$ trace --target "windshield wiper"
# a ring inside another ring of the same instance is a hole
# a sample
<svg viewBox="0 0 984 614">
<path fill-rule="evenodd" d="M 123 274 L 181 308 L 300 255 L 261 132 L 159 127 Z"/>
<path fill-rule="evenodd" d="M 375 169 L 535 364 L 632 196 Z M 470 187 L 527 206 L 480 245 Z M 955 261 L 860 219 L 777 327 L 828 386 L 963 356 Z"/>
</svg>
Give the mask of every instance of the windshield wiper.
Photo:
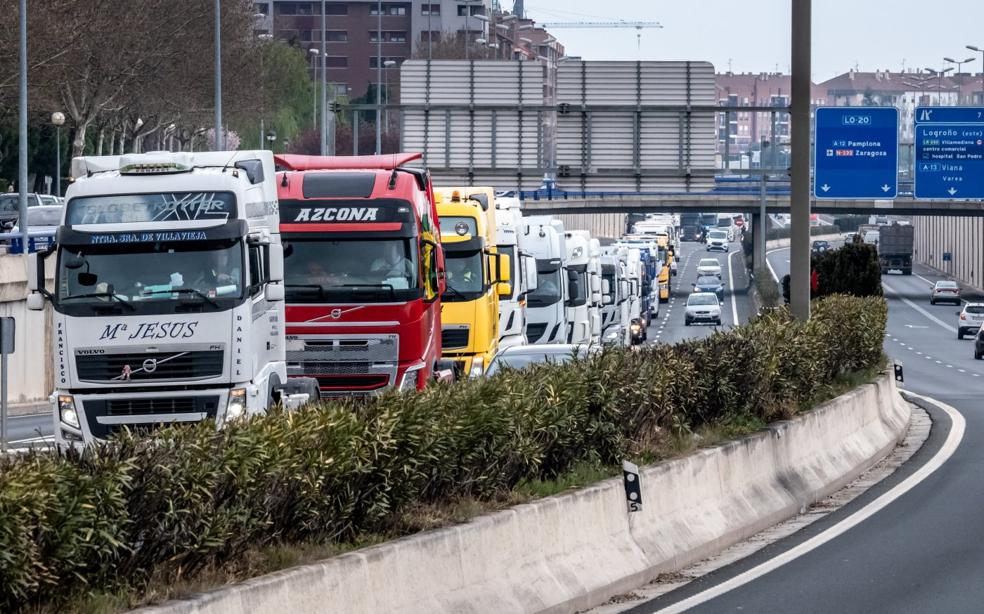
<svg viewBox="0 0 984 614">
<path fill-rule="evenodd" d="M 324 290 L 323 286 L 316 284 L 284 284 L 285 289 L 310 290 L 316 291 L 319 297 L 324 298 Z"/>
<path fill-rule="evenodd" d="M 84 298 L 111 298 L 117 301 L 132 311 L 137 310 L 131 303 L 114 292 L 103 291 L 105 292 L 98 292 L 74 295 L 70 295 L 59 299 L 64 301 L 64 300 Z"/>
<path fill-rule="evenodd" d="M 214 307 L 218 308 L 219 304 L 214 300 L 195 288 L 174 288 L 172 289 L 157 289 L 149 291 L 145 290 L 141 294 L 145 296 L 150 296 L 158 294 L 172 293 L 181 294 L 194 294 L 210 304 Z"/>
<path fill-rule="evenodd" d="M 465 300 L 464 295 L 450 284 L 446 283 L 445 288 L 445 293 L 449 292 L 454 296 L 460 299 Z"/>
</svg>

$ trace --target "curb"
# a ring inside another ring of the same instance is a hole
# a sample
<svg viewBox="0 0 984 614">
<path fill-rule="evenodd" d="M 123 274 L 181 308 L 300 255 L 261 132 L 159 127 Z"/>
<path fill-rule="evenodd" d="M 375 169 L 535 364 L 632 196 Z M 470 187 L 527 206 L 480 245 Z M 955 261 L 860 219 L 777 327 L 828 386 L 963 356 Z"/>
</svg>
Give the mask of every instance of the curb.
<svg viewBox="0 0 984 614">
<path fill-rule="evenodd" d="M 181 600 L 139 610 L 146 614 L 223 614 L 236 612 L 415 613 L 541 612 L 562 613 L 602 605 L 611 595 L 625 592 L 717 552 L 787 518 L 842 487 L 886 456 L 905 435 L 910 409 L 896 391 L 894 377 L 885 372 L 873 384 L 865 384 L 794 419 L 779 422 L 749 436 L 640 470 L 643 511 L 628 514 L 621 479 L 610 479 L 580 490 L 479 517 L 464 524 L 419 534 L 311 564 L 278 572 Z"/>
</svg>

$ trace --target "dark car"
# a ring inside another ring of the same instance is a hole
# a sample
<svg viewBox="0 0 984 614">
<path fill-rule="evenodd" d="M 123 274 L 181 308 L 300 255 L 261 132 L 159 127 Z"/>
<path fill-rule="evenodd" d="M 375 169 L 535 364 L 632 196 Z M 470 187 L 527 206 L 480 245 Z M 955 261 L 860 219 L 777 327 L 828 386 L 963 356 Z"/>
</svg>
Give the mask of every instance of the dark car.
<svg viewBox="0 0 984 614">
<path fill-rule="evenodd" d="M 984 331 L 984 326 L 982 329 L 978 330 L 975 340 L 974 359 L 981 360 L 984 356 Z"/>
<path fill-rule="evenodd" d="M 712 292 L 717 295 L 719 302 L 723 302 L 725 285 L 723 281 L 716 276 L 712 275 L 710 276 L 699 276 L 693 285 L 693 292 Z"/>
<path fill-rule="evenodd" d="M 830 249 L 830 245 L 828 241 L 822 240 L 817 240 L 812 242 L 812 252 L 817 253 L 828 251 Z"/>
</svg>

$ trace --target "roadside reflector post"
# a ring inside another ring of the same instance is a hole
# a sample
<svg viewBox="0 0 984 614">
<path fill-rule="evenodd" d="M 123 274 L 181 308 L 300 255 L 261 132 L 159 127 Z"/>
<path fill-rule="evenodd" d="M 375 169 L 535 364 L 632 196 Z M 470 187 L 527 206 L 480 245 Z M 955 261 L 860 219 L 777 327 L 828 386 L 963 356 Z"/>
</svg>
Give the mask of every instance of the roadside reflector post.
<svg viewBox="0 0 984 614">
<path fill-rule="evenodd" d="M 638 466 L 628 461 L 623 461 L 623 478 L 628 512 L 637 512 L 642 510 L 641 491 L 641 485 L 639 477 L 639 470 Z"/>
<path fill-rule="evenodd" d="M 902 363 L 897 362 L 893 364 L 895 380 L 900 383 L 904 383 L 904 376 L 903 367 Z"/>
</svg>

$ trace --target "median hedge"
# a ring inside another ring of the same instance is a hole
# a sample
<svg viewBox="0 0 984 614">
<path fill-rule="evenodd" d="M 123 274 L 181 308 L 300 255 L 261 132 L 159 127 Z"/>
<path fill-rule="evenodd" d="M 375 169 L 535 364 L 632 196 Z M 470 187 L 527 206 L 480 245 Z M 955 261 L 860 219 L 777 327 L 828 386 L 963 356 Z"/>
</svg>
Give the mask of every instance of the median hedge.
<svg viewBox="0 0 984 614">
<path fill-rule="evenodd" d="M 287 414 L 276 413 L 216 430 L 212 424 L 165 428 L 153 440 L 130 435 L 79 454 L 32 453 L 0 460 L 0 611 L 61 604 L 85 591 L 139 591 L 153 577 L 167 581 L 190 577 L 207 566 L 236 560 L 246 548 L 286 542 L 351 540 L 370 532 L 384 531 L 410 506 L 467 497 L 489 498 L 503 494 L 525 480 L 555 477 L 586 461 L 615 465 L 624 457 L 645 458 L 672 434 L 709 426 L 786 418 L 829 392 L 839 376 L 879 366 L 887 311 L 882 299 L 836 296 L 816 301 L 809 323 L 794 322 L 785 309 L 772 310 L 742 327 L 679 344 L 605 351 L 565 365 L 543 365 L 490 378 L 433 386 L 418 394 L 388 394 L 371 401 L 342 400 Z"/>
</svg>

